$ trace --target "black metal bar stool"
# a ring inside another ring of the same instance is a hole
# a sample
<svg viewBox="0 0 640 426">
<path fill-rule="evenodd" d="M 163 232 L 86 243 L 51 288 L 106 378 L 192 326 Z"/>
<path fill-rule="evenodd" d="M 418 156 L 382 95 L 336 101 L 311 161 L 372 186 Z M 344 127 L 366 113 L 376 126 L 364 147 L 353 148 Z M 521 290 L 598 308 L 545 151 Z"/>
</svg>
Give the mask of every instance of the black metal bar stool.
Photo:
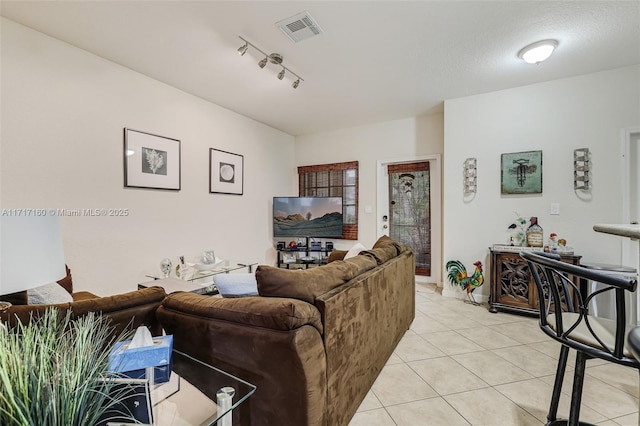
<svg viewBox="0 0 640 426">
<path fill-rule="evenodd" d="M 579 421 L 579 417 L 586 360 L 596 358 L 639 369 L 640 363 L 625 342 L 626 336 L 635 325 L 626 325 L 625 292 L 634 292 L 638 283 L 635 279 L 603 273 L 599 271 L 568 264 L 560 261 L 557 255 L 545 253 L 523 252 L 519 255 L 527 261 L 538 292 L 540 315 L 539 324 L 543 332 L 562 344 L 560 353 L 549 411 L 547 417 L 547 425 L 587 425 Z M 569 419 L 557 419 L 557 412 L 569 350 L 573 348 L 577 351 Z M 612 292 L 615 296 L 615 319 L 595 317 L 589 314 L 589 305 L 593 298 L 606 292 Z M 582 295 L 577 284 L 585 280 L 600 283 L 597 290 L 586 296 Z"/>
</svg>

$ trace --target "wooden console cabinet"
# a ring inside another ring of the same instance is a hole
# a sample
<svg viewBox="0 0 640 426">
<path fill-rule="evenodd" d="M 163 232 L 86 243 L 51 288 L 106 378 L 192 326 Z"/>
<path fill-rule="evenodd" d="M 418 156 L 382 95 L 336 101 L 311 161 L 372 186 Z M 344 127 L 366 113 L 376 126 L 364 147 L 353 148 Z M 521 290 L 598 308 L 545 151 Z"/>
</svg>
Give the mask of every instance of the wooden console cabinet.
<svg viewBox="0 0 640 426">
<path fill-rule="evenodd" d="M 495 246 L 490 248 L 490 296 L 489 300 L 490 312 L 504 311 L 539 316 L 539 307 L 536 287 L 525 260 L 521 258 L 519 248 L 496 249 Z M 561 256 L 561 261 L 575 265 L 579 265 L 581 256 L 565 254 Z M 520 250 L 532 250 L 526 248 Z"/>
</svg>

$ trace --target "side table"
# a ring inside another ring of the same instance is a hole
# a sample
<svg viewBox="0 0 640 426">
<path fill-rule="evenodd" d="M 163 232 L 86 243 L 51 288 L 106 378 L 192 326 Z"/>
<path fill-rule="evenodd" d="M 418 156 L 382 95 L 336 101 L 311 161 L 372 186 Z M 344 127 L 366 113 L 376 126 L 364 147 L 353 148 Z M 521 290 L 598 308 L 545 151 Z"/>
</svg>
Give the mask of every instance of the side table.
<svg viewBox="0 0 640 426">
<path fill-rule="evenodd" d="M 121 402 L 105 413 L 97 424 L 101 426 L 129 425 L 130 417 L 122 414 L 130 412 L 137 421 L 145 425 L 171 426 L 198 425 L 202 426 L 225 425 L 232 426 L 232 410 L 238 409 L 256 390 L 256 386 L 226 372 L 205 363 L 187 354 L 174 349 L 172 355 L 172 369 L 169 382 L 156 384 L 148 378 L 134 379 L 116 379 L 121 387 L 115 388 Z M 244 416 L 248 416 L 248 409 L 241 409 Z"/>
<path fill-rule="evenodd" d="M 250 274 L 257 262 L 244 262 L 240 263 L 228 262 L 226 266 L 215 268 L 209 271 L 200 271 L 194 270 L 194 273 L 187 279 L 183 279 L 172 277 L 165 278 L 158 274 L 147 274 L 146 276 L 155 280 L 138 284 L 138 289 L 141 289 L 153 286 L 158 286 L 164 288 L 167 294 L 177 291 L 183 291 L 209 295 L 219 294 L 213 281 L 213 277 L 219 274 L 228 273 L 246 268 Z"/>
<path fill-rule="evenodd" d="M 495 313 L 499 310 L 528 315 L 539 315 L 537 290 L 526 261 L 520 257 L 520 252 L 524 250 L 533 251 L 541 251 L 540 248 L 517 247 L 507 246 L 502 247 L 495 245 L 490 248 L 490 296 L 489 300 L 490 312 Z M 559 254 L 562 261 L 575 265 L 579 265 L 581 256 L 572 254 Z M 576 282 L 576 286 L 580 286 L 580 282 Z"/>
<path fill-rule="evenodd" d="M 242 404 L 255 392 L 256 386 L 177 350 L 174 350 L 172 371 L 183 379 L 180 386 L 180 390 L 159 403 L 154 409 L 155 424 L 160 425 L 188 424 L 197 425 L 215 425 L 224 415 L 230 415 L 230 411 Z M 221 404 L 219 400 L 219 391 L 226 388 L 233 388 L 231 404 Z"/>
<path fill-rule="evenodd" d="M 154 286 L 162 287 L 168 295 L 169 294 L 178 291 L 192 292 L 194 293 L 206 295 L 214 295 L 219 293 L 213 282 L 202 283 L 192 280 L 183 280 L 173 277 L 167 278 L 160 278 L 150 281 L 138 284 L 138 289 L 142 289 Z"/>
</svg>

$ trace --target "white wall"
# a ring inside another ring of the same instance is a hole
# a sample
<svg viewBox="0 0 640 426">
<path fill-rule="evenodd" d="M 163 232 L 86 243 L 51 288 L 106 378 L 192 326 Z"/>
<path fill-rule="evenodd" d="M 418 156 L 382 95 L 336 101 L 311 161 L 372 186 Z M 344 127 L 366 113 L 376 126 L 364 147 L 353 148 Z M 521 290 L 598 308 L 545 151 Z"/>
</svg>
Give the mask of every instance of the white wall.
<svg viewBox="0 0 640 426">
<path fill-rule="evenodd" d="M 1 63 L 1 189 L 0 204 L 2 208 L 127 208 L 128 217 L 62 217 L 62 223 L 66 260 L 73 270 L 75 288 L 105 295 L 134 290 L 147 272 L 158 272 L 161 258 L 170 257 L 175 262 L 179 254 L 194 259 L 206 248 L 213 248 L 219 257 L 273 264 L 275 259 L 271 235 L 271 200 L 272 196 L 291 191 L 294 172 L 293 137 L 8 20 L 2 18 Z M 182 190 L 174 191 L 123 188 L 123 127 L 131 128 L 181 140 L 182 164 Z M 208 193 L 209 147 L 244 155 L 245 166 L 244 195 L 238 196 Z"/>
<path fill-rule="evenodd" d="M 377 172 L 377 161 L 443 153 L 443 114 L 434 114 L 326 132 L 300 136 L 296 137 L 295 154 L 295 162 L 297 166 L 349 161 L 359 161 L 359 241 L 369 248 L 376 241 L 377 235 L 376 222 L 378 215 L 376 211 L 377 190 L 376 186 Z M 353 241 L 342 240 L 335 243 L 337 248 L 347 248 L 353 246 Z M 440 232 L 440 224 L 432 224 L 433 232 Z M 365 213 L 366 206 L 372 207 L 372 213 Z"/>
<path fill-rule="evenodd" d="M 553 231 L 566 240 L 585 261 L 621 264 L 621 242 L 619 238 L 596 233 L 591 229 L 594 223 L 618 223 L 622 220 L 621 159 L 621 129 L 640 125 L 640 67 L 636 66 L 453 100 L 445 101 L 444 200 L 444 262 L 459 258 L 470 270 L 474 261 L 481 260 L 486 266 L 485 277 L 488 284 L 488 247 L 495 243 L 504 243 L 507 238 L 506 227 L 515 220 L 514 210 L 524 217 L 538 216 L 546 238 Z M 543 150 L 543 194 L 501 196 L 500 187 L 500 154 L 531 150 Z M 585 147 L 591 149 L 593 189 L 589 193 L 573 192 L 573 150 Z M 474 199 L 464 200 L 462 189 L 462 163 L 466 157 L 478 157 L 478 191 Z M 561 215 L 552 217 L 549 213 L 550 203 L 560 203 Z M 489 285 L 484 285 L 476 294 L 489 295 Z"/>
</svg>

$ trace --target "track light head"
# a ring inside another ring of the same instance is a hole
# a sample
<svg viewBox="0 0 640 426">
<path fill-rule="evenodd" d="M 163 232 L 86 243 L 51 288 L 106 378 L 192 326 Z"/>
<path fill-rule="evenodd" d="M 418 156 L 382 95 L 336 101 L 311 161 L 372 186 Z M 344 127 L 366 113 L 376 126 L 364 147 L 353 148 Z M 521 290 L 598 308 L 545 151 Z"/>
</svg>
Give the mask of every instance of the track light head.
<svg viewBox="0 0 640 426">
<path fill-rule="evenodd" d="M 248 48 L 248 43 L 246 43 L 238 49 L 238 52 L 240 56 L 242 56 L 247 52 Z"/>
<path fill-rule="evenodd" d="M 298 87 L 300 83 L 300 79 L 295 80 L 292 84 L 292 86 L 294 89 L 298 89 L 296 88 Z"/>
<path fill-rule="evenodd" d="M 264 58 L 258 62 L 258 64 L 260 68 L 264 68 L 265 67 L 267 62 L 267 58 L 266 57 Z"/>
<path fill-rule="evenodd" d="M 278 74 L 277 76 L 279 80 L 282 80 L 284 77 L 285 73 L 285 69 L 283 68 Z"/>
</svg>

